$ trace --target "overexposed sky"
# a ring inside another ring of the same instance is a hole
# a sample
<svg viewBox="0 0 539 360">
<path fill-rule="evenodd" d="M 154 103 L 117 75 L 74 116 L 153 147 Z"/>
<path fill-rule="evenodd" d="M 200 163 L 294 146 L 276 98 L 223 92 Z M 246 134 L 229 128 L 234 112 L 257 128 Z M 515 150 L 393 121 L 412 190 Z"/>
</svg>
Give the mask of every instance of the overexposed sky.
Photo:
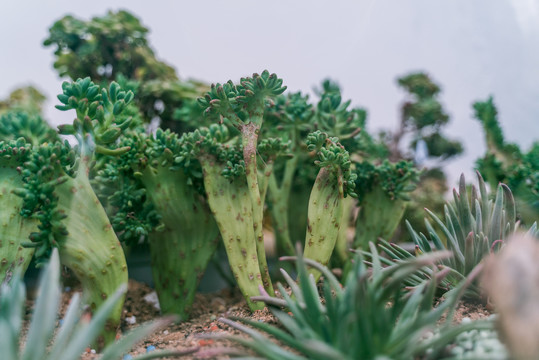
<svg viewBox="0 0 539 360">
<path fill-rule="evenodd" d="M 451 124 L 446 133 L 463 141 L 467 153 L 447 166 L 451 179 L 456 179 L 460 172 L 472 173 L 473 161 L 484 153 L 484 140 L 478 122 L 472 119 L 471 102 L 493 95 L 499 108 L 501 122 L 507 139 L 528 148 L 533 141 L 539 139 L 539 2 L 535 0 L 365 0 L 361 1 L 281 0 L 272 1 L 234 0 L 179 1 L 103 0 L 84 1 L 74 0 L 0 0 L 0 99 L 17 86 L 33 84 L 47 94 L 51 110 L 47 112 L 48 119 L 55 123 L 66 121 L 72 117 L 52 109 L 62 81 L 52 68 L 54 50 L 41 45 L 54 21 L 69 13 L 86 19 L 104 14 L 108 10 L 126 9 L 137 15 L 150 30 L 150 42 L 159 58 L 174 66 L 182 78 L 194 78 L 210 82 L 222 82 L 267 69 L 278 74 L 292 91 L 309 91 L 325 77 L 331 77 L 341 83 L 344 97 L 369 110 L 368 126 L 370 131 L 396 127 L 398 121 L 398 109 L 404 94 L 395 86 L 395 78 L 408 72 L 420 70 L 428 72 L 443 88 L 441 99 L 451 116 Z"/>
</svg>

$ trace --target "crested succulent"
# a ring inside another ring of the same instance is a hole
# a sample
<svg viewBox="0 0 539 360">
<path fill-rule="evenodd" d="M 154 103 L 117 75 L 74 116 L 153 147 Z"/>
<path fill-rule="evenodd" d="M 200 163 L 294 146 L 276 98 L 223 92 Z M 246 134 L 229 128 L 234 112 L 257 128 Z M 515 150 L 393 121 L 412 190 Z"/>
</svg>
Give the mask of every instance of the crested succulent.
<svg viewBox="0 0 539 360">
<path fill-rule="evenodd" d="M 390 161 L 397 161 L 406 158 L 411 158 L 408 154 L 403 153 L 400 147 L 401 141 L 406 138 L 406 134 L 412 134 L 411 138 L 415 139 L 408 144 L 411 149 L 415 149 L 419 141 L 425 144 L 427 149 L 427 157 L 441 159 L 446 159 L 462 153 L 463 147 L 459 141 L 451 140 L 444 136 L 442 132 L 443 126 L 449 122 L 449 117 L 438 98 L 441 88 L 432 80 L 428 74 L 420 72 L 416 73 L 411 73 L 397 79 L 398 85 L 408 93 L 408 99 L 403 103 L 401 113 L 401 119 L 398 130 L 391 134 L 389 143 L 390 155 Z"/>
<path fill-rule="evenodd" d="M 0 327 L 2 334 L 0 338 L 0 347 L 2 351 L 2 359 L 9 360 L 70 360 L 79 359 L 82 353 L 98 336 L 117 304 L 121 302 L 127 287 L 122 286 L 108 298 L 90 320 L 83 315 L 81 300 L 78 293 L 73 296 L 61 324 L 58 330 L 56 320 L 61 298 L 59 279 L 60 273 L 60 265 L 58 252 L 54 250 L 47 265 L 42 270 L 38 293 L 28 333 L 24 339 L 22 335 L 24 308 L 26 293 L 24 284 L 17 273 L 10 285 L 3 284 L 0 289 Z M 141 326 L 105 348 L 100 359 L 105 360 L 116 359 L 131 348 L 139 340 L 171 322 L 173 318 L 164 318 Z M 139 360 L 171 356 L 178 356 L 191 353 L 198 349 L 194 348 L 183 352 L 175 351 L 156 352 L 135 358 Z"/>
<path fill-rule="evenodd" d="M 460 295 L 457 290 L 443 302 L 433 309 L 436 280 L 426 283 L 410 292 L 405 291 L 401 282 L 422 267 L 429 266 L 450 254 L 429 254 L 383 268 L 377 251 L 372 245 L 372 274 L 360 256 L 355 258 L 353 268 L 342 285 L 328 269 L 313 261 L 297 258 L 299 285 L 282 269 L 282 272 L 292 292 L 289 296 L 284 286 L 278 285 L 283 299 L 272 297 L 262 291 L 262 295 L 253 299 L 265 302 L 282 326 L 276 327 L 265 323 L 242 318 L 228 318 L 221 321 L 249 335 L 248 339 L 232 336 L 221 336 L 242 344 L 264 358 L 271 359 L 413 359 L 419 356 L 428 359 L 438 359 L 440 352 L 462 332 L 473 329 L 492 329 L 492 322 L 478 322 L 456 326 L 447 321 L 440 323 L 438 337 L 426 337 L 424 333 L 435 328 L 443 315 L 449 311 L 448 319 Z M 316 268 L 324 274 L 321 300 L 313 276 L 308 275 L 305 263 Z M 446 271 L 437 275 L 443 277 Z M 274 342 L 267 335 L 278 341 Z"/>
<path fill-rule="evenodd" d="M 63 83 L 63 94 L 57 96 L 63 105 L 56 106 L 61 110 L 75 109 L 78 115 L 72 124 L 60 126 L 60 133 L 68 135 L 74 135 L 79 145 L 73 149 L 68 142 L 45 143 L 32 147 L 24 163 L 20 164 L 23 186 L 14 192 L 23 199 L 22 215 L 39 221 L 39 229 L 31 234 L 25 246 L 33 247 L 38 262 L 43 262 L 51 253 L 53 248 L 58 248 L 62 264 L 73 270 L 83 287 L 83 301 L 95 311 L 122 284 L 127 283 L 127 268 L 124 253 L 107 216 L 91 185 L 89 175 L 93 167 L 96 153 L 112 156 L 126 152 L 126 148 L 112 149 L 108 147 L 117 140 L 121 132 L 129 126 L 131 119 L 121 116 L 122 111 L 133 98 L 133 93 L 122 91 L 114 82 L 108 89 L 101 89 L 87 78 L 73 83 Z M 103 335 L 106 343 L 113 340 L 119 323 L 122 305 L 120 300 L 112 313 Z"/>
<path fill-rule="evenodd" d="M 282 95 L 275 100 L 275 105 L 266 109 L 265 122 L 268 126 L 262 129 L 262 136 L 278 136 L 290 141 L 290 156 L 275 164 L 275 170 L 270 177 L 268 193 L 268 208 L 272 216 L 272 223 L 274 227 L 278 253 L 292 255 L 294 251 L 296 242 L 302 242 L 307 228 L 307 213 L 310 191 L 320 170 L 312 164 L 316 159 L 316 153 L 310 150 L 307 143 L 309 134 L 319 130 L 331 137 L 336 137 L 351 155 L 364 159 L 377 156 L 379 149 L 365 129 L 366 111 L 360 108 L 350 108 L 351 101 L 342 101 L 339 85 L 327 79 L 322 84 L 322 89 L 317 92 L 320 97 L 319 101 L 314 105 L 309 102 L 308 96 L 298 93 Z M 349 211 L 343 211 L 343 218 L 339 221 L 348 223 Z M 350 208 L 355 202 L 345 198 L 345 207 Z"/>
<path fill-rule="evenodd" d="M 329 262 L 340 233 L 340 226 L 347 226 L 347 222 L 343 222 L 344 200 L 345 196 L 357 196 L 354 191 L 356 175 L 351 170 L 351 163 L 348 151 L 339 143 L 337 138 L 331 138 L 320 131 L 316 131 L 308 136 L 307 141 L 308 149 L 315 152 L 318 158 L 315 162 L 320 169 L 313 186 L 309 200 L 307 229 L 306 234 L 304 256 L 325 265 Z M 316 281 L 321 274 L 314 269 Z"/>
<path fill-rule="evenodd" d="M 99 172 L 97 179 L 103 185 L 117 189 L 107 198 L 111 208 L 111 222 L 122 241 L 135 245 L 145 236 L 149 243 L 152 261 L 152 273 L 162 312 L 177 314 L 181 320 L 187 319 L 200 280 L 219 242 L 219 230 L 209 208 L 202 183 L 200 165 L 196 162 L 187 163 L 180 160 L 182 156 L 182 146 L 177 135 L 169 131 L 158 129 L 155 135 L 147 135 L 143 132 L 123 135 L 118 147 L 130 147 L 129 151 L 121 155 Z"/>
<path fill-rule="evenodd" d="M 240 131 L 241 142 L 247 187 L 251 201 L 253 226 L 255 234 L 257 254 L 262 279 L 267 291 L 272 292 L 272 285 L 268 270 L 265 251 L 262 221 L 264 204 L 261 195 L 266 191 L 260 188 L 258 180 L 257 149 L 259 133 L 263 123 L 266 104 L 286 90 L 286 86 L 282 86 L 283 80 L 265 70 L 260 74 L 253 73 L 252 77 L 242 78 L 237 86 L 231 80 L 224 84 L 212 84 L 211 89 L 205 96 L 199 99 L 199 104 L 205 108 L 205 115 L 216 117 L 221 121 L 223 119 Z"/>
<path fill-rule="evenodd" d="M 418 180 L 418 171 L 411 162 L 401 161 L 393 164 L 386 160 L 381 165 L 375 165 L 367 161 L 356 163 L 354 171 L 357 175 L 356 182 L 356 190 L 358 194 L 360 210 L 356 222 L 356 232 L 353 247 L 367 249 L 369 242 L 374 242 L 379 238 L 390 239 L 400 222 L 409 199 L 408 193 L 415 189 L 415 185 Z"/>
<path fill-rule="evenodd" d="M 255 232 L 254 210 L 252 206 L 251 195 L 245 174 L 246 168 L 241 145 L 237 143 L 237 139 L 231 138 L 225 125 L 213 125 L 208 128 L 202 128 L 191 133 L 184 134 L 181 138 L 182 154 L 179 158 L 184 164 L 199 163 L 202 170 L 204 186 L 210 208 L 219 229 L 232 271 L 240 289 L 244 295 L 252 310 L 260 309 L 264 304 L 251 302 L 250 297 L 258 293 L 259 286 L 271 288 L 271 280 L 262 276 L 261 272 L 267 269 L 265 254 L 261 260 L 258 256 L 257 245 L 258 241 Z"/>
</svg>

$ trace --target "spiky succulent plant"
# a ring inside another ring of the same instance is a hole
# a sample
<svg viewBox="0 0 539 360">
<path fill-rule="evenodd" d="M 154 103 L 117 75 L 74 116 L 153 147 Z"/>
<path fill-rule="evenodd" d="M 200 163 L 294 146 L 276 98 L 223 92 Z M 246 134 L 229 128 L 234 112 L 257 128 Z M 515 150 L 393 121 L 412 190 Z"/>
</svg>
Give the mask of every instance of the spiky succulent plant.
<svg viewBox="0 0 539 360">
<path fill-rule="evenodd" d="M 25 286 L 18 273 L 10 285 L 3 285 L 0 289 L 0 328 L 2 335 L 0 339 L 0 349 L 2 349 L 2 359 L 9 360 L 70 360 L 79 359 L 84 350 L 96 339 L 105 325 L 110 315 L 122 300 L 126 287 L 122 286 L 108 298 L 90 320 L 83 315 L 80 296 L 76 293 L 72 298 L 61 324 L 58 329 L 56 320 L 61 298 L 59 279 L 60 273 L 60 265 L 58 252 L 54 250 L 48 263 L 42 271 L 39 286 L 38 294 L 28 332 L 26 337 L 22 337 L 24 308 L 26 296 Z M 139 340 L 171 322 L 173 318 L 164 318 L 141 326 L 131 332 L 118 341 L 111 344 L 105 348 L 100 359 L 105 360 L 116 359 L 131 348 Z M 173 351 L 155 352 L 135 358 L 139 360 L 182 355 L 198 350 L 194 348 L 183 352 Z"/>
<path fill-rule="evenodd" d="M 463 175 L 460 177 L 459 190 L 453 190 L 454 200 L 445 204 L 445 218 L 440 219 L 426 208 L 428 218 L 424 221 L 429 236 L 417 232 L 408 224 L 408 228 L 416 246 L 416 254 L 422 254 L 437 250 L 448 250 L 453 251 L 454 257 L 440 261 L 440 265 L 445 267 L 451 271 L 441 284 L 446 291 L 458 285 L 480 264 L 487 255 L 500 249 L 509 235 L 515 231 L 518 225 L 516 217 L 515 203 L 510 189 L 504 184 L 498 185 L 494 200 L 488 192 L 481 176 L 477 171 L 479 189 L 474 186 L 468 189 Z M 404 251 L 396 244 L 382 243 L 380 247 L 394 259 L 405 259 L 412 255 Z M 470 299 L 483 299 L 478 283 L 474 282 L 467 290 L 465 296 Z M 430 278 L 430 274 L 424 273 L 415 280 Z"/>
<path fill-rule="evenodd" d="M 438 337 L 426 337 L 424 333 L 437 327 L 441 317 L 449 311 L 448 318 L 459 297 L 458 290 L 436 307 L 432 308 L 437 281 L 426 282 L 411 292 L 404 290 L 402 281 L 424 266 L 429 266 L 449 254 L 429 254 L 384 268 L 375 249 L 372 245 L 372 274 L 361 257 L 355 258 L 354 267 L 342 285 L 328 269 L 308 259 L 297 259 L 299 285 L 282 269 L 283 274 L 291 291 L 291 296 L 282 285 L 278 285 L 283 299 L 272 297 L 265 293 L 255 298 L 266 303 L 280 323 L 280 327 L 244 318 L 228 318 L 221 321 L 249 335 L 249 339 L 232 336 L 224 336 L 253 350 L 262 357 L 268 359 L 390 359 L 439 358 L 440 351 L 460 333 L 470 329 L 491 328 L 491 322 L 479 322 L 456 326 L 451 325 L 451 321 L 441 322 Z M 321 299 L 313 276 L 309 276 L 304 262 L 325 274 Z M 278 344 L 271 340 L 267 335 L 277 340 Z M 444 277 L 444 271 L 438 275 Z"/>
</svg>

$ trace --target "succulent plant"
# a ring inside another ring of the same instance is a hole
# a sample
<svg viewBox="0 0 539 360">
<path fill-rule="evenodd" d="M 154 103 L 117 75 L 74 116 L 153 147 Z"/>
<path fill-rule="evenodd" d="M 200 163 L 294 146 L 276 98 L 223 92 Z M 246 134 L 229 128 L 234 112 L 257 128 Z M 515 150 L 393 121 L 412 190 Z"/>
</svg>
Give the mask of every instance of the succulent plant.
<svg viewBox="0 0 539 360">
<path fill-rule="evenodd" d="M 458 285 L 478 266 L 487 255 L 500 249 L 510 234 L 514 232 L 518 226 L 516 216 L 515 203 L 510 189 L 504 184 L 499 184 L 494 200 L 488 193 L 481 175 L 477 171 L 479 190 L 474 185 L 468 191 L 464 176 L 460 176 L 459 191 L 453 190 L 454 201 L 446 203 L 444 220 L 439 218 L 427 209 L 426 211 L 431 221 L 425 218 L 425 224 L 428 232 L 429 238 L 422 233 L 418 233 L 407 223 L 408 228 L 416 246 L 416 254 L 422 254 L 437 250 L 451 250 L 455 256 L 440 261 L 439 265 L 449 269 L 450 273 L 440 284 L 446 291 Z M 413 256 L 396 245 L 381 241 L 381 248 L 393 259 L 402 260 Z M 483 300 L 478 282 L 474 281 L 466 291 L 465 297 L 470 299 Z M 416 284 L 421 282 L 421 279 L 430 278 L 428 271 L 424 271 L 422 275 L 418 275 Z"/>
<path fill-rule="evenodd" d="M 354 171 L 357 175 L 356 182 L 356 190 L 358 194 L 360 210 L 356 222 L 356 232 L 353 247 L 367 250 L 369 242 L 375 242 L 379 237 L 390 240 L 401 220 L 409 199 L 409 192 L 415 190 L 419 172 L 410 161 L 400 161 L 394 164 L 386 160 L 379 165 L 375 165 L 367 161 L 356 163 Z"/>
<path fill-rule="evenodd" d="M 242 78 L 237 86 L 230 80 L 223 84 L 212 84 L 210 91 L 203 97 L 198 99 L 200 105 L 205 108 L 204 114 L 223 121 L 225 119 L 241 132 L 241 141 L 245 171 L 243 177 L 246 178 L 248 194 L 251 201 L 252 213 L 252 220 L 254 229 L 257 254 L 260 271 L 264 285 L 269 292 L 273 291 L 272 284 L 269 274 L 264 246 L 263 223 L 263 210 L 264 204 L 261 194 L 266 192 L 259 186 L 258 177 L 259 168 L 257 164 L 257 148 L 260 130 L 264 119 L 266 104 L 286 90 L 286 86 L 282 86 L 283 82 L 275 73 L 270 74 L 266 69 L 260 74 L 255 73 L 250 77 Z"/>
<path fill-rule="evenodd" d="M 308 135 L 307 141 L 308 149 L 315 152 L 317 156 L 315 163 L 320 168 L 309 198 L 307 226 L 305 244 L 304 257 L 319 262 L 324 265 L 328 264 L 340 234 L 340 226 L 347 226 L 347 221 L 343 225 L 344 198 L 348 196 L 357 197 L 354 191 L 356 174 L 351 171 L 350 155 L 335 137 L 330 137 L 319 130 Z M 317 281 L 320 274 L 316 269 L 311 269 Z"/>
<path fill-rule="evenodd" d="M 344 283 L 340 283 L 328 269 L 308 259 L 297 258 L 299 285 L 282 269 L 283 274 L 292 292 L 289 296 L 284 286 L 278 285 L 283 299 L 274 298 L 263 292 L 253 300 L 264 301 L 281 324 L 279 328 L 262 322 L 239 318 L 220 319 L 225 323 L 249 335 L 249 339 L 232 336 L 224 336 L 251 349 L 264 358 L 271 359 L 409 359 L 422 355 L 426 358 L 436 358 L 437 354 L 460 333 L 473 329 L 490 329 L 493 323 L 486 321 L 454 326 L 449 320 L 439 325 L 439 336 L 427 338 L 424 332 L 435 329 L 443 314 L 449 311 L 447 318 L 451 319 L 451 311 L 458 300 L 461 289 L 456 290 L 444 301 L 433 309 L 436 281 L 425 283 L 410 292 L 403 289 L 402 281 L 412 275 L 419 269 L 449 256 L 448 253 L 432 253 L 387 267 L 383 267 L 375 247 L 371 245 L 372 257 L 372 272 L 359 256 L 355 258 L 353 271 L 349 273 Z M 321 301 L 313 275 L 308 275 L 305 264 L 316 267 L 324 276 Z M 281 343 L 276 343 L 259 331 L 271 336 Z M 440 272 L 437 277 L 443 277 L 446 272 Z"/>
<path fill-rule="evenodd" d="M 24 201 L 13 192 L 24 185 L 20 173 L 20 166 L 27 160 L 30 147 L 22 138 L 16 141 L 0 141 L 0 205 L 1 209 L 0 214 L 0 284 L 9 282 L 16 272 L 24 273 L 29 264 L 34 252 L 34 248 L 24 248 L 23 245 L 28 239 L 31 233 L 37 231 L 39 223 L 36 219 L 29 219 L 21 215 L 21 209 Z"/>
<path fill-rule="evenodd" d="M 485 101 L 473 103 L 476 119 L 480 122 L 484 129 L 487 151 L 483 157 L 477 160 L 477 166 L 484 176 L 486 181 L 493 187 L 500 182 L 506 183 L 513 191 L 518 208 L 518 217 L 528 226 L 539 218 L 539 142 L 535 141 L 527 152 L 520 148 L 517 144 L 513 144 L 506 141 L 498 119 L 498 111 L 491 96 Z"/>
<path fill-rule="evenodd" d="M 81 300 L 78 293 L 73 296 L 65 315 L 58 329 L 56 320 L 58 308 L 61 298 L 61 290 L 59 282 L 60 266 L 58 251 L 54 250 L 48 263 L 42 271 L 37 298 L 28 332 L 24 339 L 22 335 L 24 309 L 26 293 L 24 284 L 17 274 L 11 284 L 2 286 L 0 290 L 0 349 L 2 349 L 2 359 L 9 360 L 70 360 L 79 359 L 85 348 L 97 338 L 105 325 L 110 314 L 121 301 L 126 290 L 125 286 L 120 287 L 113 295 L 108 298 L 90 320 L 82 314 Z M 105 360 L 116 359 L 130 349 L 136 342 L 172 321 L 174 318 L 164 318 L 141 326 L 137 328 L 119 340 L 105 348 L 100 359 Z M 178 356 L 194 352 L 198 349 L 194 348 L 183 352 L 173 351 L 155 352 L 135 358 L 139 360 L 171 356 Z"/>
<path fill-rule="evenodd" d="M 112 224 L 122 242 L 135 246 L 142 240 L 148 239 L 152 262 L 152 273 L 161 309 L 164 314 L 177 314 L 181 320 L 186 320 L 194 300 L 198 284 L 219 242 L 219 230 L 209 208 L 202 183 L 200 166 L 195 161 L 188 164 L 176 161 L 181 155 L 181 146 L 177 135 L 167 130 L 158 129 L 155 134 L 149 135 L 143 130 L 123 135 L 117 147 L 129 147 L 129 151 L 110 162 L 99 172 L 96 179 L 106 188 L 116 190 L 106 199 L 111 208 L 109 212 Z"/>
</svg>

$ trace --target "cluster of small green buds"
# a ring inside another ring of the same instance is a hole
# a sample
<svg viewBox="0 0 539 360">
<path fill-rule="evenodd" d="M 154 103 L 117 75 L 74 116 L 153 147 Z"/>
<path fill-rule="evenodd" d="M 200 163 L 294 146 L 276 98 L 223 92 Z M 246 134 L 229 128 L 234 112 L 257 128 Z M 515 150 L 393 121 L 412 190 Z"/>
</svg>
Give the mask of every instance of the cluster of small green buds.
<svg viewBox="0 0 539 360">
<path fill-rule="evenodd" d="M 226 164 L 221 173 L 222 176 L 226 178 L 231 180 L 241 176 L 245 176 L 245 163 L 243 159 L 241 149 L 238 149 L 238 151 L 231 151 L 227 153 L 228 157 Z"/>
<path fill-rule="evenodd" d="M 229 81 L 223 84 L 218 83 L 216 84 L 212 84 L 209 92 L 204 95 L 204 96 L 197 99 L 199 105 L 203 108 L 205 108 L 204 115 L 209 116 L 216 114 L 227 117 L 233 117 L 234 112 L 233 107 L 234 100 L 239 94 L 237 88 L 230 79 Z"/>
<path fill-rule="evenodd" d="M 332 91 L 323 93 L 321 99 L 317 105 L 316 122 L 316 128 L 329 133 L 343 139 L 355 137 L 364 125 L 366 117 L 366 111 L 359 109 L 348 109 L 351 102 L 350 100 L 343 102 L 340 92 Z"/>
<path fill-rule="evenodd" d="M 254 101 L 260 100 L 262 101 L 267 97 L 274 97 L 281 94 L 286 90 L 287 86 L 282 86 L 283 82 L 275 73 L 270 74 L 266 69 L 260 74 L 254 73 L 251 77 L 241 78 L 240 82 L 241 86 L 238 86 L 238 88 L 240 95 L 237 99 L 239 103 L 248 105 Z"/>
<path fill-rule="evenodd" d="M 30 150 L 30 145 L 22 138 L 18 138 L 20 139 L 9 141 L 0 141 L 0 162 L 5 163 L 12 164 L 17 167 L 18 164 L 21 164 L 25 161 Z"/>
<path fill-rule="evenodd" d="M 203 154 L 210 154 L 215 156 L 219 156 L 220 151 L 226 141 L 229 140 L 229 134 L 228 129 L 223 125 L 213 124 L 209 127 L 203 127 L 192 132 L 183 134 L 178 142 L 181 144 L 181 150 L 174 162 L 179 165 L 182 164 L 186 167 L 190 166 L 192 160 Z"/>
<path fill-rule="evenodd" d="M 206 109 L 203 114 L 213 116 L 218 115 L 221 119 L 226 118 L 236 127 L 240 127 L 247 122 L 252 121 L 261 121 L 264 110 L 266 100 L 277 96 L 281 94 L 286 90 L 286 86 L 282 86 L 283 81 L 275 74 L 271 74 L 266 69 L 261 75 L 255 73 L 252 77 L 241 78 L 239 85 L 235 85 L 231 80 L 223 84 L 212 84 L 210 90 L 205 96 L 198 99 L 199 105 Z"/>
<path fill-rule="evenodd" d="M 274 159 L 280 156 L 293 156 L 289 152 L 291 144 L 291 141 L 286 141 L 279 137 L 275 138 L 267 138 L 260 140 L 257 146 L 257 152 L 262 156 L 266 158 Z"/>
<path fill-rule="evenodd" d="M 111 83 L 108 90 L 95 85 L 88 77 L 71 83 L 65 81 L 62 85 L 63 93 L 57 96 L 62 105 L 55 106 L 60 110 L 65 111 L 73 109 L 77 111 L 77 118 L 70 124 L 59 126 L 59 133 L 65 135 L 75 135 L 81 140 L 89 136 L 96 145 L 96 152 L 110 153 L 110 151 L 102 146 L 114 143 L 118 139 L 122 132 L 130 126 L 132 118 L 120 115 L 135 97 L 132 91 L 123 91 L 115 81 Z M 115 149 L 112 154 L 118 154 L 127 151 L 127 149 Z"/>
<path fill-rule="evenodd" d="M 343 188 L 345 196 L 348 195 L 353 197 L 357 197 L 357 195 L 354 191 L 355 187 L 355 180 L 357 175 L 351 171 L 351 161 L 348 151 L 338 142 L 338 138 L 334 137 L 328 137 L 327 134 L 318 130 L 308 135 L 307 140 L 307 147 L 309 151 L 316 151 L 318 159 L 314 161 L 316 165 L 322 168 L 324 167 L 332 169 L 335 172 L 342 172 L 343 180 Z"/>
<path fill-rule="evenodd" d="M 381 164 L 375 165 L 368 161 L 359 162 L 355 164 L 355 172 L 357 176 L 356 181 L 356 188 L 359 194 L 360 198 L 365 194 L 369 193 L 376 186 L 380 186 L 391 200 L 399 199 L 407 201 L 410 200 L 409 193 L 414 190 L 419 179 L 420 171 L 414 166 L 413 162 L 403 160 L 396 163 L 392 163 L 385 159 Z"/>
<path fill-rule="evenodd" d="M 25 141 L 33 145 L 38 145 L 47 142 L 53 142 L 59 139 L 56 131 L 47 124 L 47 122 L 38 115 L 25 112 L 26 111 L 8 111 L 0 116 L 0 140 L 16 140 L 20 137 L 24 137 Z"/>
<path fill-rule="evenodd" d="M 308 101 L 308 95 L 304 95 L 300 92 L 295 93 L 290 93 L 286 95 L 280 95 L 275 98 L 274 105 L 266 109 L 266 117 L 270 123 L 275 123 L 275 128 L 278 132 L 288 128 L 297 128 L 300 130 L 312 128 L 310 124 L 315 113 L 312 105 Z"/>
<path fill-rule="evenodd" d="M 151 162 L 154 161 L 159 165 L 164 167 L 167 166 L 172 166 L 176 161 L 177 154 L 181 152 L 181 145 L 177 134 L 168 130 L 163 130 L 159 128 L 156 132 L 153 139 L 149 139 L 147 142 L 148 145 L 146 153 Z"/>
<path fill-rule="evenodd" d="M 113 227 L 117 233 L 120 240 L 130 244 L 135 244 L 139 243 L 140 239 L 147 236 L 152 231 L 159 229 L 161 218 L 152 205 L 146 201 L 146 189 L 139 187 L 135 184 L 125 184 L 121 190 L 114 193 L 109 199 L 110 203 L 114 205 L 117 210 L 110 220 Z"/>
<path fill-rule="evenodd" d="M 30 233 L 30 242 L 22 245 L 36 248 L 35 256 L 38 262 L 48 259 L 53 248 L 58 246 L 58 241 L 62 240 L 67 234 L 66 228 L 62 221 L 67 215 L 57 209 L 58 198 L 55 192 L 56 187 L 66 181 L 76 167 L 76 155 L 67 142 L 62 143 L 58 142 L 43 145 L 39 147 L 34 147 L 22 170 L 24 187 L 14 192 L 23 199 L 23 207 L 20 213 L 24 216 L 34 216 L 40 223 L 39 232 Z"/>
</svg>

